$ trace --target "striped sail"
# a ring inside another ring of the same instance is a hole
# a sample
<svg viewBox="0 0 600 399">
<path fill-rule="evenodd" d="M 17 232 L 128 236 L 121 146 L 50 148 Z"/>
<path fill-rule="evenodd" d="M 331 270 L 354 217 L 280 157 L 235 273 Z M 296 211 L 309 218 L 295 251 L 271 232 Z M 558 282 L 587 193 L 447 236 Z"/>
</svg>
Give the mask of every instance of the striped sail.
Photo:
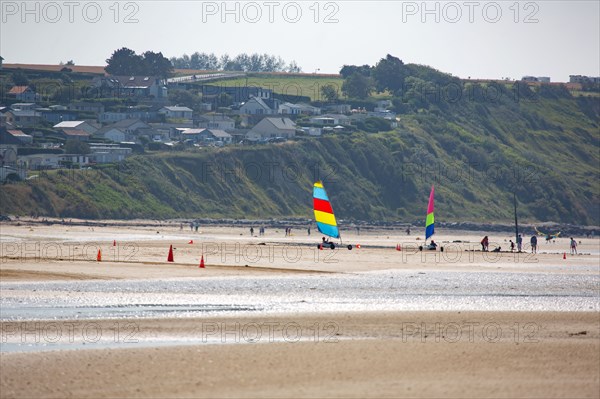
<svg viewBox="0 0 600 399">
<path fill-rule="evenodd" d="M 425 240 L 426 240 L 432 236 L 433 236 L 434 232 L 434 186 L 432 185 L 428 206 L 426 220 L 426 236 Z"/>
<path fill-rule="evenodd" d="M 314 183 L 313 192 L 313 197 L 314 213 L 316 222 L 319 232 L 333 238 L 339 238 L 340 236 L 335 217 L 328 197 L 321 181 Z"/>
</svg>

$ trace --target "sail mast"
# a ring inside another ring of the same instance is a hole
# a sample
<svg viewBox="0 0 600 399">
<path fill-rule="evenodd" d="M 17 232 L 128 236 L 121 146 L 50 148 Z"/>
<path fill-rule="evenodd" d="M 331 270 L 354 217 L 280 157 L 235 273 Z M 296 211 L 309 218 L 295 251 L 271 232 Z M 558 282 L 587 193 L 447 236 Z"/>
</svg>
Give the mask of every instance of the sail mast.
<svg viewBox="0 0 600 399">
<path fill-rule="evenodd" d="M 518 228 L 517 211 L 517 208 L 516 193 L 514 192 L 513 191 L 514 210 L 515 229 L 515 242 L 518 242 L 519 231 Z"/>
</svg>

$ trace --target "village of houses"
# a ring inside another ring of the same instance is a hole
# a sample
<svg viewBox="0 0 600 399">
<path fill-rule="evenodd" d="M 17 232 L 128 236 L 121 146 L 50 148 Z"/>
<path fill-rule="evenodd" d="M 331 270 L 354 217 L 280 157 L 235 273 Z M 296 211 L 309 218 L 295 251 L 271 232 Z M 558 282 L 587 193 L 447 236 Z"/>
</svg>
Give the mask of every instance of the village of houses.
<svg viewBox="0 0 600 399">
<path fill-rule="evenodd" d="M 196 110 L 177 104 L 169 104 L 168 93 L 171 89 L 185 89 L 187 80 L 178 78 L 165 80 L 146 76 L 103 76 L 92 79 L 91 86 L 102 92 L 102 97 L 128 98 L 135 103 L 122 110 L 107 109 L 101 102 L 80 100 L 62 104 L 51 104 L 29 86 L 13 86 L 4 97 L 4 104 L 0 104 L 0 159 L 3 169 L 2 182 L 6 181 L 11 170 L 18 171 L 11 177 L 16 180 L 26 178 L 26 171 L 54 169 L 64 167 L 77 168 L 106 163 L 118 163 L 134 153 L 142 153 L 144 149 L 163 150 L 191 150 L 195 148 L 261 144 L 270 145 L 293 139 L 310 139 L 333 133 L 346 133 L 356 130 L 356 121 L 370 117 L 387 119 L 394 128 L 396 115 L 387 109 L 392 105 L 389 101 L 380 101 L 374 110 L 352 109 L 349 104 L 337 103 L 319 107 L 303 102 L 292 103 L 283 96 L 274 94 L 271 89 L 251 86 L 222 86 L 206 84 L 200 85 L 203 101 Z M 90 147 L 86 154 L 65 153 L 63 144 L 69 140 L 84 142 Z M 214 100 L 225 94 L 232 101 L 230 106 L 216 108 Z M 296 123 L 299 117 L 304 123 Z"/>
</svg>

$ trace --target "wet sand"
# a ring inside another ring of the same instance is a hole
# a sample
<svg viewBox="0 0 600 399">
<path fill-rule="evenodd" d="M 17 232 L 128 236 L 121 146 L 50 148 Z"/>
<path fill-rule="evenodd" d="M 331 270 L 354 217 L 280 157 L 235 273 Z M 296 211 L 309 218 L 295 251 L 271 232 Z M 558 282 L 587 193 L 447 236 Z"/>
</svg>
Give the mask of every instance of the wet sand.
<svg viewBox="0 0 600 399">
<path fill-rule="evenodd" d="M 123 334 L 111 345 L 97 349 L 55 350 L 51 345 L 44 350 L 0 352 L 0 397 L 7 397 L 499 397 L 599 397 L 600 387 L 600 316 L 597 311 L 470 311 L 364 311 L 328 313 L 240 314 L 183 318 L 92 320 L 104 332 L 123 327 Z M 245 228 L 206 228 L 197 234 L 175 225 L 156 231 L 150 228 L 135 228 L 67 226 L 20 226 L 1 224 L 0 280 L 5 284 L 97 280 L 147 280 L 258 277 L 326 276 L 387 271 L 506 273 L 572 275 L 597 287 L 600 263 L 600 240 L 581 238 L 578 257 L 568 255 L 568 238 L 561 238 L 552 243 L 540 242 L 541 254 L 486 254 L 477 252 L 482 233 L 440 231 L 435 240 L 445 246 L 445 253 L 418 252 L 419 241 L 400 232 L 345 233 L 344 241 L 355 246 L 354 250 L 320 250 L 315 246 L 320 237 L 299 230 L 287 238 L 282 231 L 270 231 L 263 237 L 251 237 Z M 22 333 L 20 322 L 35 324 L 36 320 L 1 320 L 3 341 Z M 80 337 L 89 320 L 75 320 L 72 336 Z M 505 246 L 511 234 L 490 236 L 491 244 Z M 170 244 L 174 247 L 175 263 L 165 262 Z M 35 339 L 36 328 L 29 325 L 30 336 L 24 339 Z M 206 269 L 197 268 L 202 254 L 205 258 Z M 14 293 L 6 289 L 0 293 L 3 300 Z M 40 293 L 28 292 L 39 301 L 46 301 Z M 581 289 L 577 287 L 549 287 L 554 290 Z M 102 262 L 96 262 L 97 250 L 102 250 Z M 403 251 L 393 249 L 400 243 Z"/>
</svg>

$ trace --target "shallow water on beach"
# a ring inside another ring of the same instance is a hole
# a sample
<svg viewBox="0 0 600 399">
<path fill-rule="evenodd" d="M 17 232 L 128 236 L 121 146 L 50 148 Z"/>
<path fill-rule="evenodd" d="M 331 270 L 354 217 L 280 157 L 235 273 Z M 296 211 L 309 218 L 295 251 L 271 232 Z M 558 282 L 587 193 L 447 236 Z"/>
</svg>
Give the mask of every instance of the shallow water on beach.
<svg viewBox="0 0 600 399">
<path fill-rule="evenodd" d="M 3 324 L 0 352 L 12 352 L 177 345 L 220 344 L 219 338 L 199 341 L 198 334 L 140 337 L 128 343 L 131 325 L 141 318 L 178 318 L 220 316 L 246 316 L 293 315 L 332 312 L 415 311 L 560 311 L 579 312 L 600 310 L 600 274 L 517 273 L 505 272 L 475 272 L 404 270 L 385 271 L 344 274 L 184 278 L 152 280 L 70 281 L 38 282 L 0 282 L 0 320 Z M 102 330 L 93 320 L 112 319 L 120 335 L 116 338 L 113 331 Z M 84 337 L 78 336 L 71 329 L 74 322 L 85 328 Z"/>
<path fill-rule="evenodd" d="M 600 276 L 593 274 L 552 274 L 540 273 L 411 271 L 403 270 L 330 275 L 226 277 L 192 278 L 153 280 L 23 282 L 0 282 L 0 321 L 166 317 L 196 317 L 204 315 L 263 313 L 367 311 L 600 311 Z"/>
</svg>

